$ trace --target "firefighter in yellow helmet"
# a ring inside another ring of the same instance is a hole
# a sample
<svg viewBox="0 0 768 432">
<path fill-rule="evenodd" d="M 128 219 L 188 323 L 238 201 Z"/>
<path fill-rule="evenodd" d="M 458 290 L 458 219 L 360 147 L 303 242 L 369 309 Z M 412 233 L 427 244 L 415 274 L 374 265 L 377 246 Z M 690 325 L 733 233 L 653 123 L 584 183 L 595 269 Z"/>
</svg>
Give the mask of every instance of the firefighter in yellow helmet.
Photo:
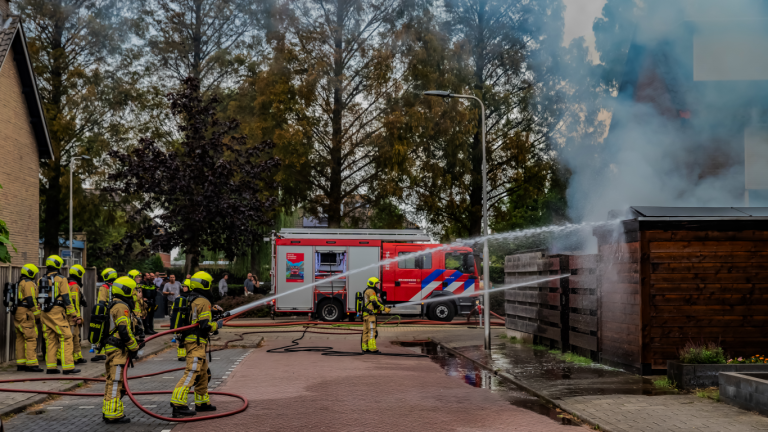
<svg viewBox="0 0 768 432">
<path fill-rule="evenodd" d="M 73 337 L 73 358 L 76 364 L 88 363 L 83 357 L 80 344 L 81 342 L 80 336 L 83 323 L 81 312 L 81 307 L 86 308 L 88 306 L 82 293 L 82 279 L 85 274 L 85 270 L 81 265 L 77 264 L 72 266 L 69 272 L 69 278 L 68 282 L 70 291 L 70 298 L 74 306 L 76 316 L 70 317 L 70 327 Z"/>
<path fill-rule="evenodd" d="M 206 347 L 210 333 L 215 331 L 223 325 L 223 319 L 213 323 L 211 302 L 212 296 L 211 289 L 213 278 L 207 272 L 201 271 L 194 274 L 190 280 L 190 292 L 187 297 L 190 307 L 190 324 L 198 323 L 198 327 L 182 332 L 186 350 L 186 367 L 184 375 L 177 384 L 172 394 L 171 405 L 173 409 L 172 416 L 176 418 L 188 416 L 194 416 L 197 412 L 208 411 L 216 411 L 215 407 L 211 405 L 207 387 L 209 379 L 208 364 L 206 357 Z M 187 398 L 189 391 L 194 386 L 196 410 L 191 410 L 187 405 Z"/>
<path fill-rule="evenodd" d="M 40 300 L 42 326 L 46 343 L 46 362 L 48 374 L 56 374 L 60 373 L 57 367 L 57 354 L 61 353 L 59 361 L 65 374 L 79 373 L 80 369 L 75 369 L 74 359 L 72 357 L 73 348 L 72 341 L 72 334 L 69 324 L 71 318 L 77 317 L 71 297 L 68 282 L 60 272 L 64 260 L 55 254 L 46 258 L 46 274 L 38 282 L 38 296 Z"/>
<path fill-rule="evenodd" d="M 105 389 L 102 412 L 104 421 L 111 424 L 118 423 L 129 423 L 130 419 L 124 416 L 124 406 L 121 400 L 124 394 L 123 369 L 129 357 L 135 358 L 141 343 L 136 337 L 134 323 L 132 319 L 133 299 L 133 294 L 136 284 L 134 280 L 125 276 L 117 279 L 111 285 L 112 300 L 109 304 L 109 313 L 111 325 L 108 338 L 106 339 L 105 350 L 107 357 L 105 365 L 106 373 Z"/>
<path fill-rule="evenodd" d="M 25 264 L 21 270 L 21 278 L 18 284 L 18 289 L 16 297 L 17 301 L 14 316 L 14 325 L 16 336 L 16 359 L 18 371 L 35 372 L 43 372 L 38 363 L 36 350 L 38 333 L 36 323 L 40 315 L 40 308 L 38 307 L 35 283 L 35 278 L 39 270 L 34 264 Z"/>
<path fill-rule="evenodd" d="M 105 306 L 106 307 L 111 300 L 111 285 L 118 277 L 117 272 L 112 268 L 106 268 L 101 273 L 102 283 L 99 285 L 97 297 L 97 302 Z M 103 350 L 98 352 L 95 356 L 91 358 L 91 362 L 103 361 L 107 358 Z"/>
<path fill-rule="evenodd" d="M 389 313 L 390 309 L 381 303 L 380 295 L 381 291 L 379 278 L 374 277 L 370 277 L 367 283 L 367 287 L 363 294 L 363 322 L 362 349 L 363 353 L 379 353 L 376 344 L 376 336 L 377 314 L 383 313 Z"/>
<path fill-rule="evenodd" d="M 141 296 L 141 288 L 140 281 L 136 279 L 141 276 L 141 272 L 134 270 L 129 271 L 127 275 L 136 283 L 133 296 L 135 306 L 133 311 L 134 315 L 138 318 L 140 323 L 143 322 L 143 318 L 145 317 L 145 311 L 143 299 Z"/>
</svg>

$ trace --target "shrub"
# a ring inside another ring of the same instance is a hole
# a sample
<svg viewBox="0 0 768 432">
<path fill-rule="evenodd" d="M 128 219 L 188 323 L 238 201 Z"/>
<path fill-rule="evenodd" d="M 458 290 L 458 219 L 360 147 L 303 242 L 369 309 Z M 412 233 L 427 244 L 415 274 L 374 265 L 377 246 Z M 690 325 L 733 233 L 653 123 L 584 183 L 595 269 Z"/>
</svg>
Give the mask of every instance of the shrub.
<svg viewBox="0 0 768 432">
<path fill-rule="evenodd" d="M 236 308 L 263 298 L 265 297 L 259 293 L 253 296 L 243 297 L 229 297 L 229 296 L 217 301 L 216 304 L 222 307 L 224 311 L 230 311 Z M 247 318 L 257 318 L 269 316 L 270 308 L 269 304 L 265 304 L 249 311 L 238 317 Z"/>
<path fill-rule="evenodd" d="M 724 364 L 727 360 L 723 349 L 714 342 L 699 342 L 689 341 L 679 352 L 681 362 L 687 364 Z"/>
</svg>

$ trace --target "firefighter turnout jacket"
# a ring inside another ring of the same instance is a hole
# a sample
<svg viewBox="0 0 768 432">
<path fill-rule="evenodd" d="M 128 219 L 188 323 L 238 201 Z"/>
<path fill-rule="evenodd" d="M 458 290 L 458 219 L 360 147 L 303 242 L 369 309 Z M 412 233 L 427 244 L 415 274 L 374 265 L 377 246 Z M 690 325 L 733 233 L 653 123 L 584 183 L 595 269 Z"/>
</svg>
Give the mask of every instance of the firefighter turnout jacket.
<svg viewBox="0 0 768 432">
<path fill-rule="evenodd" d="M 205 349 L 210 333 L 218 329 L 217 323 L 212 320 L 211 304 L 205 297 L 192 295 L 188 298 L 194 298 L 190 304 L 191 324 L 198 323 L 198 327 L 184 332 L 184 340 L 186 351 L 186 364 L 185 373 L 175 387 L 171 400 L 171 404 L 178 407 L 186 405 L 189 391 L 194 386 L 195 404 L 199 406 L 210 403 L 210 398 L 208 392 L 208 364 Z"/>
</svg>

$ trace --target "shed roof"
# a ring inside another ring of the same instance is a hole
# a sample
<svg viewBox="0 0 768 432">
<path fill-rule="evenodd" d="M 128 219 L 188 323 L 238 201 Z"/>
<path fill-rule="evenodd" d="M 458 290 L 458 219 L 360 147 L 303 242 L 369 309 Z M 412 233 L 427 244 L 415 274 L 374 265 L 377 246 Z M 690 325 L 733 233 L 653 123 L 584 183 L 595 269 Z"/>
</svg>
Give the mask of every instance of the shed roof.
<svg viewBox="0 0 768 432">
<path fill-rule="evenodd" d="M 44 160 L 53 159 L 54 156 L 43 110 L 43 105 L 39 94 L 35 75 L 32 66 L 22 25 L 19 17 L 13 15 L 6 20 L 0 20 L 0 70 L 4 65 L 11 49 L 14 54 L 13 59 L 16 64 L 21 83 L 21 91 L 25 98 L 32 128 L 35 135 L 39 158 Z"/>
<path fill-rule="evenodd" d="M 768 217 L 768 207 L 666 207 L 644 206 L 631 206 L 630 208 L 634 217 L 651 217 L 656 218 L 660 217 L 679 218 L 738 218 L 761 217 Z"/>
</svg>

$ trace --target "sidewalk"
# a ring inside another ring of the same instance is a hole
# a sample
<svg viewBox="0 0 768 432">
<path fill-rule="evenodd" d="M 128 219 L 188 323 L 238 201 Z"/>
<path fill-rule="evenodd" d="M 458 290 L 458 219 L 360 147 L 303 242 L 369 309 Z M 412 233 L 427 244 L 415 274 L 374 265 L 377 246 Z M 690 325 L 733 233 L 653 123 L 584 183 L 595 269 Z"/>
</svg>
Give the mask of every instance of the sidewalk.
<svg viewBox="0 0 768 432">
<path fill-rule="evenodd" d="M 652 431 L 656 432 L 673 431 L 745 431 L 768 430 L 768 418 L 692 394 L 656 390 L 649 379 L 600 365 L 570 363 L 544 350 L 535 350 L 532 346 L 508 342 L 495 335 L 493 350 L 489 356 L 479 345 L 467 343 L 467 339 L 456 339 L 447 334 L 434 336 L 433 340 L 454 354 L 467 358 L 505 380 L 537 396 L 602 431 L 617 432 Z"/>
<path fill-rule="evenodd" d="M 0 380 L 5 380 L 31 378 L 50 378 L 50 380 L 33 382 L 3 383 L 0 387 L 7 388 L 58 391 L 70 391 L 80 386 L 84 381 L 65 380 L 57 380 L 61 375 L 49 375 L 44 372 L 40 373 L 16 372 L 16 366 L 15 361 L 1 365 L 0 370 Z M 21 412 L 32 405 L 43 403 L 48 399 L 49 395 L 30 393 L 0 392 L 0 417 Z M 94 363 L 89 360 L 95 355 L 88 352 L 91 344 L 83 343 L 83 356 L 89 363 L 76 365 L 82 372 L 77 377 L 99 378 L 105 371 L 104 361 Z M 143 348 L 143 354 L 139 361 L 162 351 L 171 346 L 170 337 L 166 336 L 152 340 Z M 39 357 L 41 368 L 45 369 L 45 361 Z"/>
</svg>

